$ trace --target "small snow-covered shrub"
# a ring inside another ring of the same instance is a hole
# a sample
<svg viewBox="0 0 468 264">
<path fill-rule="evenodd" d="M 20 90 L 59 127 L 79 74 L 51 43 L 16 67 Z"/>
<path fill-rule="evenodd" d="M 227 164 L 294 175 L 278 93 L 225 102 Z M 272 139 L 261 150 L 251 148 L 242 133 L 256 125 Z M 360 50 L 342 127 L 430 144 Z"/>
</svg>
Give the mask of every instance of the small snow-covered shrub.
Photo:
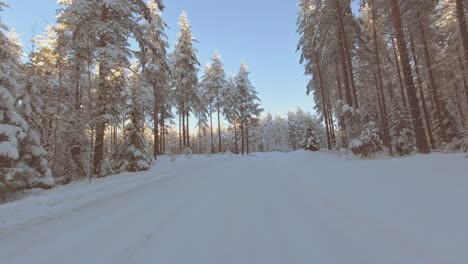
<svg viewBox="0 0 468 264">
<path fill-rule="evenodd" d="M 149 169 L 151 165 L 152 161 L 151 155 L 147 150 L 147 143 L 143 135 L 136 129 L 132 123 L 129 123 L 125 128 L 126 131 L 124 140 L 120 143 L 116 151 L 113 156 L 112 168 L 116 172 L 120 172 L 125 171 L 132 172 L 145 171 Z"/>
<path fill-rule="evenodd" d="M 320 146 L 319 142 L 315 136 L 313 132 L 313 131 L 312 127 L 308 127 L 306 131 L 305 137 L 302 145 L 305 150 L 313 151 L 317 151 L 320 150 Z"/>
<path fill-rule="evenodd" d="M 403 156 L 412 154 L 415 150 L 415 138 L 413 130 L 411 118 L 405 107 L 402 107 L 398 101 L 394 99 L 392 103 L 392 108 L 388 118 L 389 126 L 389 132 L 391 139 L 391 144 L 396 154 Z"/>
<path fill-rule="evenodd" d="M 366 158 L 372 157 L 375 153 L 382 150 L 383 144 L 379 134 L 379 130 L 377 125 L 372 118 L 371 115 L 367 113 L 363 115 L 362 122 L 364 126 L 359 137 L 360 138 L 353 139 L 349 144 L 349 149 L 356 155 Z"/>
<path fill-rule="evenodd" d="M 184 155 L 189 159 L 192 159 L 193 152 L 192 152 L 191 148 L 188 147 L 184 149 L 182 153 Z"/>
<path fill-rule="evenodd" d="M 464 133 L 464 137 L 456 143 L 456 148 L 462 152 L 467 153 L 468 156 L 468 132 L 465 131 Z"/>
</svg>

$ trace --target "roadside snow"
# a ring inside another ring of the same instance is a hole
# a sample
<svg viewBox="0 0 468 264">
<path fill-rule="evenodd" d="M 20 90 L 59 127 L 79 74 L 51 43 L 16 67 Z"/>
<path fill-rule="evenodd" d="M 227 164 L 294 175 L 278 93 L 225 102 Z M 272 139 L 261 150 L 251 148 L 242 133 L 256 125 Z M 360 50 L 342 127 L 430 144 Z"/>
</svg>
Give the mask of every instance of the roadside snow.
<svg viewBox="0 0 468 264">
<path fill-rule="evenodd" d="M 91 184 L 86 180 L 74 182 L 64 186 L 60 186 L 51 190 L 32 190 L 29 195 L 19 200 L 0 205 L 0 231 L 6 229 L 12 228 L 16 226 L 20 228 L 30 222 L 42 221 L 44 217 L 54 217 L 54 215 L 66 213 L 80 207 L 103 200 L 110 199 L 115 196 L 138 190 L 148 184 L 166 180 L 171 177 L 179 176 L 188 173 L 194 169 L 215 162 L 231 159 L 231 156 L 224 156 L 220 155 L 210 159 L 205 156 L 199 156 L 195 159 L 188 159 L 184 156 L 179 157 L 175 163 L 170 163 L 169 157 L 162 157 L 158 160 L 156 165 L 146 172 L 134 173 L 124 173 L 109 177 L 97 179 L 93 179 Z"/>
</svg>

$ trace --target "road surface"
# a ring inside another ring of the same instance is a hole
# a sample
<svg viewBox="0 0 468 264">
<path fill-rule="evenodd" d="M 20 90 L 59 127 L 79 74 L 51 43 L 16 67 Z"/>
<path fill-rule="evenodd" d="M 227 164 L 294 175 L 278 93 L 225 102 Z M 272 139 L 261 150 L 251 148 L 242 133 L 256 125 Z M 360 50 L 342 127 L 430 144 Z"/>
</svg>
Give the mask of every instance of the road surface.
<svg viewBox="0 0 468 264">
<path fill-rule="evenodd" d="M 14 203 L 0 206 L 0 264 L 46 263 L 51 264 L 146 264 L 150 263 L 173 264 L 271 264 L 315 263 L 377 264 L 431 264 L 467 263 L 468 228 L 466 199 L 468 182 L 466 176 L 448 177 L 449 184 L 439 179 L 444 170 L 437 170 L 437 163 L 426 169 L 435 175 L 427 178 L 428 183 L 422 183 L 419 176 L 391 176 L 406 171 L 410 161 L 360 161 L 337 157 L 333 154 L 312 154 L 301 152 L 290 154 L 261 154 L 245 157 L 204 158 L 164 164 L 145 173 L 106 179 L 92 187 L 73 186 Z M 23 212 L 22 219 L 8 222 L 7 210 Z M 452 158 L 459 168 L 453 174 L 464 172 L 463 159 Z M 415 158 L 418 163 L 433 163 L 432 159 Z M 73 189 L 96 188 L 85 191 L 66 192 Z M 117 191 L 109 193 L 110 188 Z"/>
</svg>

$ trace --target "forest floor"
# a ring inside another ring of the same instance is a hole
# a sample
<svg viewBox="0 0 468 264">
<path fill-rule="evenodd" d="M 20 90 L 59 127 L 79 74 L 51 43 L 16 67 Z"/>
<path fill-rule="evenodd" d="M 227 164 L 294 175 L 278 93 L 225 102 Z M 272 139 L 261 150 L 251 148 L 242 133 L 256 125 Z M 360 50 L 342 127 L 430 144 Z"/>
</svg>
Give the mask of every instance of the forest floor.
<svg viewBox="0 0 468 264">
<path fill-rule="evenodd" d="M 0 206 L 0 264 L 46 263 L 51 264 L 147 264 L 151 263 L 172 264 L 291 264 L 296 263 L 345 264 L 466 264 L 468 260 L 468 160 L 457 154 L 417 155 L 409 158 L 363 161 L 325 152 L 310 153 L 301 151 L 287 154 L 280 153 L 258 154 L 241 157 L 228 155 L 208 157 L 179 158 L 174 164 L 164 157 L 148 172 L 132 174 L 127 173 L 95 181 L 91 184 L 78 182 L 43 192 L 37 192 L 25 198 Z"/>
</svg>

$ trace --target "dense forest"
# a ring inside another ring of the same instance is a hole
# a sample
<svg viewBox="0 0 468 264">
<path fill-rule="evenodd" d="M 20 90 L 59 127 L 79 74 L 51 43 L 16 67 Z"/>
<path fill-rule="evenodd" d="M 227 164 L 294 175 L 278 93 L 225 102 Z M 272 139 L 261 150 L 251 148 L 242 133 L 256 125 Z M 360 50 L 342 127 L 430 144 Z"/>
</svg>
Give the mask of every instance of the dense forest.
<svg viewBox="0 0 468 264">
<path fill-rule="evenodd" d="M 378 151 L 385 150 L 392 155 L 407 155 L 415 152 L 428 153 L 432 150 L 466 151 L 467 145 L 466 134 L 468 107 L 468 84 L 467 79 L 468 57 L 468 36 L 465 7 L 468 2 L 463 0 L 364 0 L 360 1 L 338 0 L 323 1 L 319 0 L 304 0 L 299 2 L 298 32 L 301 36 L 298 48 L 301 52 L 301 59 L 305 66 L 305 74 L 312 76 L 307 91 L 314 95 L 317 110 L 323 118 L 326 126 L 328 148 L 348 147 L 356 154 L 367 157 Z"/>
<path fill-rule="evenodd" d="M 358 156 L 368 158 L 379 152 L 400 156 L 437 151 L 466 151 L 468 146 L 466 130 L 468 123 L 468 35 L 465 7 L 468 1 L 430 0 L 361 0 L 303 0 L 299 2 L 297 30 L 300 37 L 298 48 L 306 75 L 311 77 L 306 92 L 315 98 L 316 115 L 300 110 L 290 111 L 287 116 L 264 114 L 258 94 L 250 80 L 248 67 L 242 62 L 237 74 L 226 74 L 220 53 L 216 52 L 202 74 L 196 46 L 200 45 L 193 34 L 187 13 L 183 12 L 178 23 L 179 34 L 172 50 L 166 33 L 168 26 L 162 17 L 165 7 L 161 0 L 116 0 L 112 1 L 88 0 L 60 0 L 57 21 L 33 40 L 34 48 L 26 57 L 17 34 L 0 21 L 0 193 L 32 188 L 49 188 L 56 184 L 65 184 L 77 179 L 101 177 L 124 171 L 133 172 L 147 170 L 160 155 L 186 153 L 214 154 L 221 153 L 247 154 L 253 152 L 290 151 L 300 149 L 318 150 L 321 146 L 333 150 L 348 149 Z M 0 0 L 1 12 L 8 12 L 8 5 Z"/>
</svg>

